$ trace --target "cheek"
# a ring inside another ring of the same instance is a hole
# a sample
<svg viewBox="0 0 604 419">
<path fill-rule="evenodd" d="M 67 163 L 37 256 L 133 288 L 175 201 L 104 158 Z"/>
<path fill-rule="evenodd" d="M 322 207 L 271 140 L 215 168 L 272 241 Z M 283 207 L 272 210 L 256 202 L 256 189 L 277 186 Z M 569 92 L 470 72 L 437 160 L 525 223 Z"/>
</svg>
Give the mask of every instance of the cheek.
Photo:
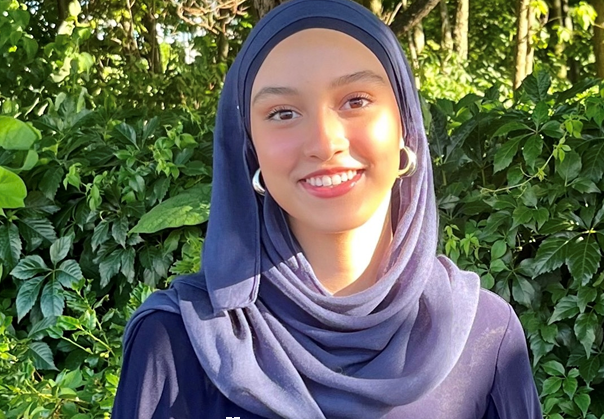
<svg viewBox="0 0 604 419">
<path fill-rule="evenodd" d="M 395 165 L 397 169 L 400 156 L 401 125 L 398 121 L 395 116 L 388 112 L 382 112 L 364 123 L 360 124 L 354 128 L 357 146 L 357 150 L 364 155 L 371 156 L 372 160 L 377 163 L 385 169 Z"/>
<path fill-rule="evenodd" d="M 280 177 L 289 172 L 295 167 L 298 157 L 298 142 L 295 135 L 291 133 L 284 133 L 283 130 L 273 129 L 267 129 L 263 127 L 252 128 L 253 143 L 255 147 L 262 173 L 266 183 L 271 184 L 278 180 L 272 176 L 279 174 Z"/>
</svg>

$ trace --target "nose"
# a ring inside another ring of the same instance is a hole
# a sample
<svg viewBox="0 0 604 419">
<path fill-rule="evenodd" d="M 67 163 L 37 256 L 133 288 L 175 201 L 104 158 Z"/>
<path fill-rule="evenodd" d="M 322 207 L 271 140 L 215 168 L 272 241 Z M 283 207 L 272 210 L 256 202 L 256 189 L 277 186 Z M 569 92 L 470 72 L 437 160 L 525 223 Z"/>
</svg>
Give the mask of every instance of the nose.
<svg viewBox="0 0 604 419">
<path fill-rule="evenodd" d="M 342 122 L 336 112 L 330 109 L 326 109 L 317 112 L 314 118 L 309 122 L 312 126 L 305 142 L 305 153 L 307 157 L 315 158 L 321 161 L 328 161 L 338 154 L 346 150 L 349 146 L 345 128 Z"/>
</svg>

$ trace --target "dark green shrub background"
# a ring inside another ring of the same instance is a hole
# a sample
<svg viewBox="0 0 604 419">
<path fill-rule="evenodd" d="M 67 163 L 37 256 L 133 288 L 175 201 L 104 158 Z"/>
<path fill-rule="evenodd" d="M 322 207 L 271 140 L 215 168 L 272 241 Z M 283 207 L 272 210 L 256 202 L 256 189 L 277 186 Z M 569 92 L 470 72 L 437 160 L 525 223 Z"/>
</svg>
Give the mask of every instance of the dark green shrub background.
<svg viewBox="0 0 604 419">
<path fill-rule="evenodd" d="M 162 75 L 140 70 L 141 62 L 123 62 L 111 68 L 114 76 L 101 75 L 90 39 L 93 28 L 81 19 L 73 2 L 66 23 L 55 37 L 34 32 L 29 11 L 16 1 L 0 0 L 0 303 L 0 418 L 108 418 L 118 380 L 123 327 L 135 308 L 157 287 L 166 287 L 174 276 L 198 271 L 209 209 L 213 119 L 227 63 L 212 61 L 218 47 L 211 37 L 195 46 L 203 52 L 189 67 L 183 65 L 183 52 L 173 47 Z M 457 101 L 431 99 L 423 106 L 433 159 L 442 235 L 441 250 L 462 267 L 480 273 L 483 286 L 493 290 L 512 303 L 526 331 L 537 385 L 547 418 L 604 418 L 604 264 L 601 257 L 604 251 L 604 88 L 594 80 L 579 81 L 567 91 L 545 71 L 537 71 L 511 96 L 505 86 L 496 86 L 479 95 L 470 94 Z M 244 18 L 231 44 L 234 52 L 250 26 Z M 445 86 L 460 87 L 454 76 L 423 94 L 431 98 Z"/>
</svg>

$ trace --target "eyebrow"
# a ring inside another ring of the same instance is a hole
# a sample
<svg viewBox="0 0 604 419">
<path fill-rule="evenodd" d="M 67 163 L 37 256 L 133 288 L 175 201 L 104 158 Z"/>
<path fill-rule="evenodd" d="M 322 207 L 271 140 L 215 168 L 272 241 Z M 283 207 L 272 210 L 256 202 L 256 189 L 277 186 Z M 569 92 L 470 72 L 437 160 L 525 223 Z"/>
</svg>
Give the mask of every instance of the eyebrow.
<svg viewBox="0 0 604 419">
<path fill-rule="evenodd" d="M 339 77 L 330 83 L 330 88 L 335 88 L 361 81 L 365 81 L 386 86 L 387 84 L 383 77 L 369 70 L 365 70 Z M 252 101 L 254 105 L 257 101 L 266 96 L 277 95 L 294 96 L 300 94 L 297 89 L 286 87 L 264 87 L 255 95 Z"/>
</svg>

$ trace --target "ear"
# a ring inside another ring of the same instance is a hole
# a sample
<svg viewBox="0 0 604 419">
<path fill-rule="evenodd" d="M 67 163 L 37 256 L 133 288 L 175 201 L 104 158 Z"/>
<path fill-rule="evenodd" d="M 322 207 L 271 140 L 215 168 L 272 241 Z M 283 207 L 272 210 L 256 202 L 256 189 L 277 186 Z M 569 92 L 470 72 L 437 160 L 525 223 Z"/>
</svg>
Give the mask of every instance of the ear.
<svg viewBox="0 0 604 419">
<path fill-rule="evenodd" d="M 401 137 L 399 143 L 399 150 L 402 150 L 403 149 L 405 145 L 404 136 L 401 135 Z"/>
</svg>

